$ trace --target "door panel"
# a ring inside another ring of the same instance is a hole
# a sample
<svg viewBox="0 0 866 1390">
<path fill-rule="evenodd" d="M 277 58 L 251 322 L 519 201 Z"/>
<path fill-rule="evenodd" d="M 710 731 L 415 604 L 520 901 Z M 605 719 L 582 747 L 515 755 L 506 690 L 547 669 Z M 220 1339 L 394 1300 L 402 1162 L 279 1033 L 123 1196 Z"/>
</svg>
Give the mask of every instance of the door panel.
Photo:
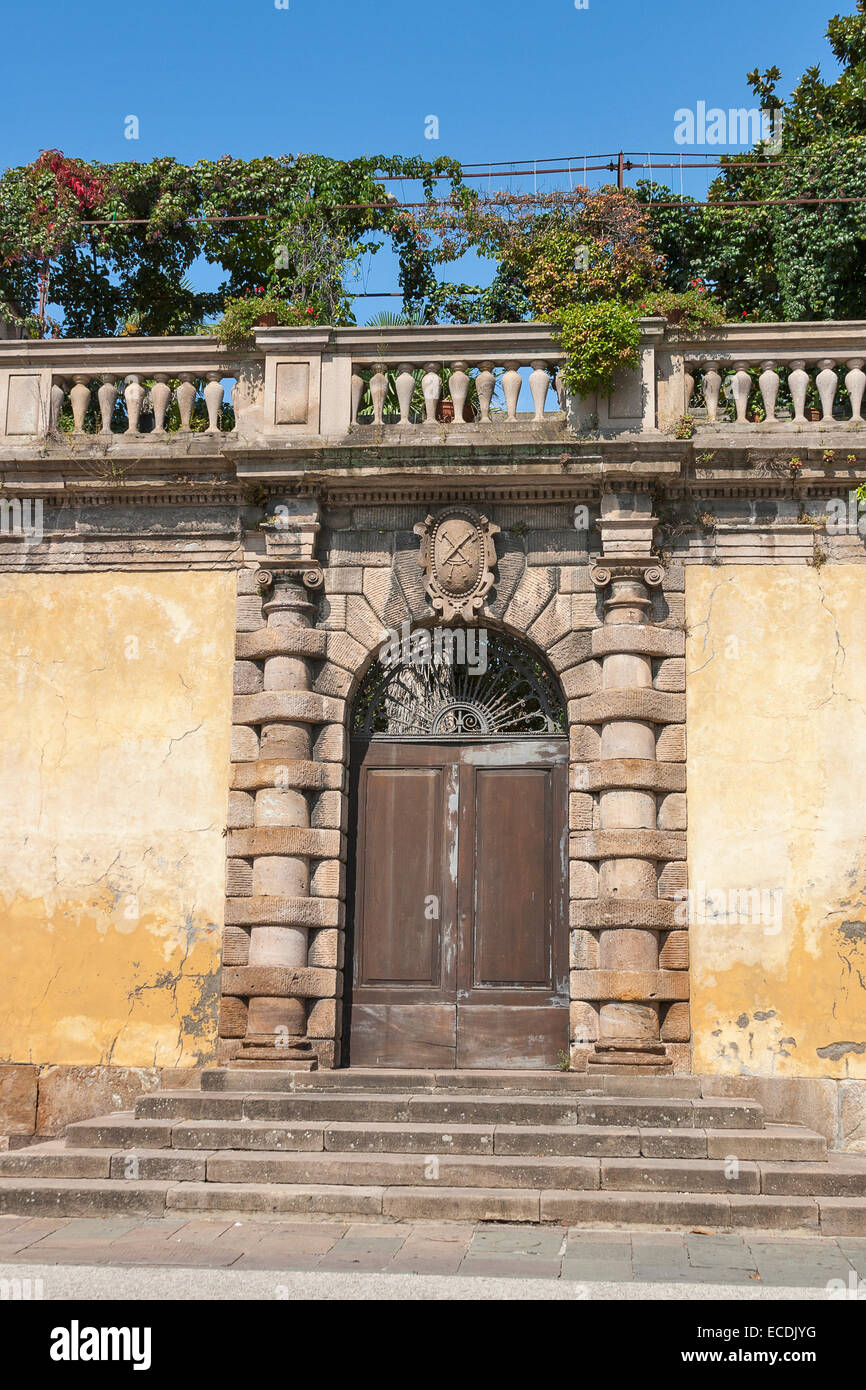
<svg viewBox="0 0 866 1390">
<path fill-rule="evenodd" d="M 497 746 L 499 766 L 493 766 L 489 757 L 462 760 L 460 791 L 460 847 L 458 889 L 458 1006 L 457 1067 L 555 1067 L 568 1044 L 567 1003 L 567 962 L 565 958 L 565 886 L 567 871 L 566 809 L 567 754 L 561 745 L 540 750 L 519 740 Z"/>
<path fill-rule="evenodd" d="M 352 797 L 356 820 L 353 965 L 354 982 L 347 1010 L 350 1056 L 353 1065 L 454 1067 L 456 1052 L 455 931 L 456 895 L 453 860 L 448 855 L 456 837 L 457 771 L 447 751 L 422 745 L 374 744 L 353 765 Z"/>
<path fill-rule="evenodd" d="M 546 769 L 476 769 L 474 777 L 474 805 L 470 804 L 470 818 L 474 820 L 474 939 L 471 954 L 471 987 L 533 985 L 553 987 L 550 924 L 550 883 L 544 839 L 549 819 L 548 797 L 550 774 Z"/>
<path fill-rule="evenodd" d="M 421 1003 L 417 1004 L 360 1004 L 355 1000 L 352 1009 L 351 1036 L 351 1063 L 358 1066 L 415 1067 L 451 1069 L 456 1066 L 456 1009 L 454 1004 Z"/>
<path fill-rule="evenodd" d="M 365 922 L 376 926 L 363 934 L 359 984 L 418 985 L 436 989 L 441 983 L 439 920 L 425 914 L 425 900 L 440 891 L 443 829 L 443 768 L 406 769 L 370 769 L 365 781 L 365 822 L 367 829 L 362 909 Z"/>
<path fill-rule="evenodd" d="M 354 985 L 346 1005 L 350 1061 L 355 1065 L 465 1067 L 554 1067 L 568 1043 L 566 918 L 567 840 L 567 742 L 556 738 L 528 738 L 484 743 L 391 743 L 380 741 L 353 745 L 353 808 L 356 833 L 350 922 Z"/>
<path fill-rule="evenodd" d="M 474 1004 L 458 1007 L 456 1066 L 469 1069 L 476 1068 L 513 1070 L 526 1069 L 553 1070 L 560 1061 L 560 1052 L 568 1048 L 568 1016 L 567 999 L 552 1007 L 516 1007 L 506 1003 L 493 1006 Z"/>
</svg>

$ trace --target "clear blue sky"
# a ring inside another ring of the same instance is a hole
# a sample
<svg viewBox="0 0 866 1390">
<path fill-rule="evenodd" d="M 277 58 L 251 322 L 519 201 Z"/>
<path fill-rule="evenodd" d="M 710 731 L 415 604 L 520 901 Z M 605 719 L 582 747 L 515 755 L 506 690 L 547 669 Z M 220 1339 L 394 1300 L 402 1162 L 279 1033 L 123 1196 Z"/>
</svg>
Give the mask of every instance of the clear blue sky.
<svg viewBox="0 0 866 1390">
<path fill-rule="evenodd" d="M 785 93 L 809 64 L 820 62 L 825 76 L 836 71 L 824 35 L 829 16 L 854 10 L 854 0 L 597 0 L 578 11 L 573 0 L 371 0 L 290 0 L 286 10 L 267 0 L 155 0 L 118 4 L 116 0 L 44 0 L 36 7 L 5 0 L 0 61 L 0 155 L 4 166 L 28 162 L 44 147 L 58 147 L 68 154 L 107 161 L 170 154 L 187 161 L 229 153 L 241 157 L 309 150 L 339 157 L 383 153 L 445 154 L 467 162 L 523 160 L 624 150 L 673 151 L 674 111 L 699 103 L 726 108 L 754 105 L 744 77 L 747 70 L 779 64 Z M 395 288 L 385 261 L 367 282 L 370 289 Z M 708 175 L 691 175 L 685 192 L 704 196 Z M 131 114 L 139 119 L 140 139 L 124 139 L 124 121 Z M 425 140 L 425 118 L 438 117 L 439 140 Z M 678 189 L 679 174 L 666 175 Z"/>
</svg>

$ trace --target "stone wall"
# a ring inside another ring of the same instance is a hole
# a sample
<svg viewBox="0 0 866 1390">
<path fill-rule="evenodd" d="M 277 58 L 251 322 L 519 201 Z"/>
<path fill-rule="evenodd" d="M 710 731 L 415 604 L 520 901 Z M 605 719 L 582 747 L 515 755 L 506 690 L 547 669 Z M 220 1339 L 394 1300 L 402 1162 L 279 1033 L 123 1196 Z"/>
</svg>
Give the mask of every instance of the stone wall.
<svg viewBox="0 0 866 1390">
<path fill-rule="evenodd" d="M 866 764 L 866 570 L 860 565 L 778 566 L 694 567 L 687 568 L 689 781 L 690 807 L 688 840 L 692 905 L 692 980 L 695 1069 L 734 1076 L 866 1078 L 866 822 L 863 769 Z"/>
<path fill-rule="evenodd" d="M 0 574 L 0 624 L 6 677 L 0 688 L 0 946 L 0 1092 L 15 1123 L 4 1124 L 0 1099 L 0 1136 L 34 1120 L 76 1110 L 75 1096 L 91 1092 L 97 1110 L 105 1093 L 150 1085 L 166 1069 L 195 1069 L 215 1058 L 223 904 L 235 574 L 151 572 Z"/>
</svg>

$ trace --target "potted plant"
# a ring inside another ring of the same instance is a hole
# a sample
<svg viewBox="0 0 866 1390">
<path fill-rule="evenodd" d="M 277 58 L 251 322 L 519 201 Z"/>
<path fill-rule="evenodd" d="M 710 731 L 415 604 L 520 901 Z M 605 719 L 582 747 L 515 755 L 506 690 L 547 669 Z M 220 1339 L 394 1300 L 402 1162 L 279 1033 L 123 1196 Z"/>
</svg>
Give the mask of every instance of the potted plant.
<svg viewBox="0 0 866 1390">
<path fill-rule="evenodd" d="M 239 349 L 248 347 L 253 340 L 255 327 L 300 326 L 318 323 L 318 318 L 315 308 L 309 305 L 295 305 L 259 286 L 254 294 L 226 299 L 223 315 L 213 330 L 228 349 Z"/>
<path fill-rule="evenodd" d="M 681 327 L 688 332 L 696 332 L 703 328 L 724 323 L 724 310 L 712 297 L 701 279 L 691 280 L 689 289 L 683 293 L 665 290 L 650 292 L 643 296 L 639 306 L 641 312 L 654 317 L 665 317 L 670 326 Z"/>
</svg>

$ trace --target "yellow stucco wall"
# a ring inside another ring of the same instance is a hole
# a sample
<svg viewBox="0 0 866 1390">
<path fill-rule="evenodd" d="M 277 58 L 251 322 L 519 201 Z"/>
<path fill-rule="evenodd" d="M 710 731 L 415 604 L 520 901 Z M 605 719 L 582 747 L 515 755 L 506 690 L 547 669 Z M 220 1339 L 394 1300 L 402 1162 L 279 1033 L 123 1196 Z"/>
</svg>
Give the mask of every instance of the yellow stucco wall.
<svg viewBox="0 0 866 1390">
<path fill-rule="evenodd" d="M 866 566 L 826 566 L 819 569 L 806 566 L 691 567 L 687 569 L 688 773 L 694 1064 L 698 1071 L 866 1078 Z M 763 901 L 730 899 L 730 890 L 764 890 Z M 706 921 L 696 921 L 704 899 Z"/>
<path fill-rule="evenodd" d="M 0 1061 L 131 1066 L 191 1066 L 214 1057 L 223 894 L 234 621 L 235 576 L 229 573 L 151 573 L 0 576 L 0 960 Z"/>
</svg>

